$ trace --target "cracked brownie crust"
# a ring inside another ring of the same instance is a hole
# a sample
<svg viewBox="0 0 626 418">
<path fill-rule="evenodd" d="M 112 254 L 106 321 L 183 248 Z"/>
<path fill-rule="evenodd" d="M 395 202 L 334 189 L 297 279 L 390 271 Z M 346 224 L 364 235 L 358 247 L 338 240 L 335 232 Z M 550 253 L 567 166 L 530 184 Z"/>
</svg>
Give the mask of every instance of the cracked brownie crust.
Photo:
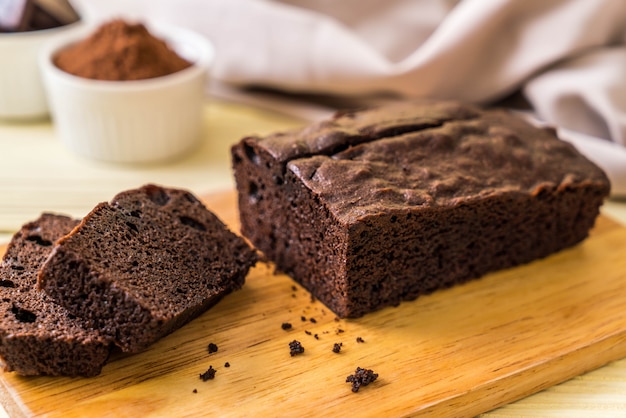
<svg viewBox="0 0 626 418">
<path fill-rule="evenodd" d="M 297 130 L 260 137 L 246 137 L 232 148 L 233 164 L 238 192 L 242 232 L 281 269 L 292 276 L 341 317 L 355 317 L 484 275 L 488 272 L 529 262 L 581 242 L 587 235 L 611 186 L 605 174 L 570 145 L 558 139 L 553 130 L 537 128 L 505 110 L 490 110 L 455 102 L 408 102 L 375 109 L 338 113 L 334 118 Z"/>
</svg>

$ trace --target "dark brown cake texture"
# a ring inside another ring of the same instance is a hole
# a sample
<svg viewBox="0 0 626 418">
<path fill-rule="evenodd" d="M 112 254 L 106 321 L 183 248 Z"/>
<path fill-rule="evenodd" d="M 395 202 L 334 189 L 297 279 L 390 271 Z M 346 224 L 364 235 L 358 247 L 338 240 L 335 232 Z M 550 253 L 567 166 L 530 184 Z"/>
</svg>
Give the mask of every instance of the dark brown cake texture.
<svg viewBox="0 0 626 418">
<path fill-rule="evenodd" d="M 71 233 L 58 241 L 39 274 L 39 286 L 53 299 L 73 314 L 87 320 L 94 327 L 115 338 L 115 343 L 126 352 L 140 351 L 156 340 L 178 328 L 209 308 L 231 291 L 241 288 L 249 268 L 257 262 L 257 255 L 242 238 L 234 234 L 192 194 L 184 190 L 147 185 L 140 188 L 120 193 L 109 203 L 102 203 L 95 207 Z"/>
<path fill-rule="evenodd" d="M 13 237 L 0 265 L 0 351 L 5 371 L 14 371 L 20 375 L 91 376 L 99 374 L 109 355 L 111 340 L 104 337 L 97 331 L 87 327 L 78 319 L 69 314 L 67 310 L 53 302 L 47 295 L 36 288 L 38 270 L 50 254 L 55 241 L 72 230 L 80 222 L 62 215 L 43 214 L 40 218 L 23 226 Z"/>
<path fill-rule="evenodd" d="M 293 277 L 340 317 L 355 317 L 472 279 L 491 271 L 526 263 L 579 243 L 587 236 L 611 187 L 605 174 L 569 144 L 558 139 L 553 130 L 534 127 L 506 110 L 487 110 L 468 104 L 449 102 L 406 102 L 367 110 L 337 113 L 333 118 L 300 129 L 259 137 L 247 137 L 232 147 L 232 161 L 237 187 L 242 233 L 280 269 Z"/>
</svg>

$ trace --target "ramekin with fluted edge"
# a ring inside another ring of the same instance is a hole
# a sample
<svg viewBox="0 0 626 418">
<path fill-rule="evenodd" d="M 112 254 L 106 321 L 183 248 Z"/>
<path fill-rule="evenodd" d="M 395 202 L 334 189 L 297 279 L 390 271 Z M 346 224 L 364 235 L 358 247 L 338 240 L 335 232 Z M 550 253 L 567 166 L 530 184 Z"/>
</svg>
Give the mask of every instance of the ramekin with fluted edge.
<svg viewBox="0 0 626 418">
<path fill-rule="evenodd" d="M 44 44 L 57 36 L 73 31 L 80 27 L 81 23 L 77 22 L 67 25 L 48 29 L 23 32 L 0 33 L 0 119 L 5 120 L 19 121 L 43 118 L 48 116 L 48 106 L 38 64 L 38 56 L 40 49 Z"/>
<path fill-rule="evenodd" d="M 214 58 L 214 50 L 210 41 L 201 35 L 183 28 L 142 22 L 153 35 L 163 40 L 179 55 L 192 63 L 189 67 L 175 73 L 150 79 L 126 81 L 108 81 L 83 78 L 67 73 L 56 66 L 53 61 L 55 54 L 62 49 L 87 37 L 98 28 L 88 27 L 45 44 L 42 48 L 39 59 L 53 123 L 60 139 L 68 148 L 83 156 L 102 161 L 121 163 L 149 163 L 166 161 L 180 156 L 192 150 L 202 138 L 203 112 L 206 86 L 210 67 Z"/>
</svg>

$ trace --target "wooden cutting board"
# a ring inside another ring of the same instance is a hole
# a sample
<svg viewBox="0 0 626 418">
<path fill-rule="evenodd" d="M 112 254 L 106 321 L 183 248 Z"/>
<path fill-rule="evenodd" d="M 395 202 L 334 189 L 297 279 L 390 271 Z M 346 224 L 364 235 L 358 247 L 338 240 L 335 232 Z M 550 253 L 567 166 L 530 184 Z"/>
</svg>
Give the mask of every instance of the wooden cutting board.
<svg viewBox="0 0 626 418">
<path fill-rule="evenodd" d="M 481 279 L 354 320 L 337 320 L 329 310 L 292 281 L 263 264 L 252 270 L 243 289 L 230 295 L 205 314 L 142 353 L 131 356 L 115 356 L 96 378 L 23 378 L 10 373 L 0 373 L 2 404 L 15 416 L 83 417 L 88 416 L 134 417 L 165 416 L 333 416 L 357 414 L 361 416 L 473 416 L 528 395 L 626 355 L 626 229 L 601 216 L 590 238 L 579 246 L 528 265 L 488 275 Z M 234 192 L 206 197 L 207 205 L 237 231 Z M 380 378 L 355 394 L 346 379 L 357 366 L 374 370 Z M 290 357 L 289 342 L 299 340 L 306 351 L 301 355 Z M 203 382 L 198 377 L 211 366 L 217 371 L 214 379 Z M 207 344 L 215 343 L 219 351 L 209 354 Z M 340 354 L 331 351 L 335 343 L 342 343 Z M 292 330 L 282 330 L 282 323 L 292 323 Z"/>
</svg>

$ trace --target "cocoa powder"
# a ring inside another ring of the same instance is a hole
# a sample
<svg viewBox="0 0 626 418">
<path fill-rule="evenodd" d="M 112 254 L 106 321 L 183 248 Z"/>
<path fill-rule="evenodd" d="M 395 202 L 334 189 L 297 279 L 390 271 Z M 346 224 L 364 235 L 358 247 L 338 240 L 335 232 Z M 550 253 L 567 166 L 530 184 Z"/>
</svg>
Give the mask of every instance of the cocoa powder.
<svg viewBox="0 0 626 418">
<path fill-rule="evenodd" d="M 117 81 L 146 79 L 168 75 L 188 67 L 192 64 L 181 57 L 162 40 L 152 35 L 142 23 L 131 24 L 119 19 L 103 24 L 93 34 L 84 40 L 62 50 L 55 56 L 54 61 L 55 65 L 65 71 L 74 75 L 91 79 Z"/>
</svg>

